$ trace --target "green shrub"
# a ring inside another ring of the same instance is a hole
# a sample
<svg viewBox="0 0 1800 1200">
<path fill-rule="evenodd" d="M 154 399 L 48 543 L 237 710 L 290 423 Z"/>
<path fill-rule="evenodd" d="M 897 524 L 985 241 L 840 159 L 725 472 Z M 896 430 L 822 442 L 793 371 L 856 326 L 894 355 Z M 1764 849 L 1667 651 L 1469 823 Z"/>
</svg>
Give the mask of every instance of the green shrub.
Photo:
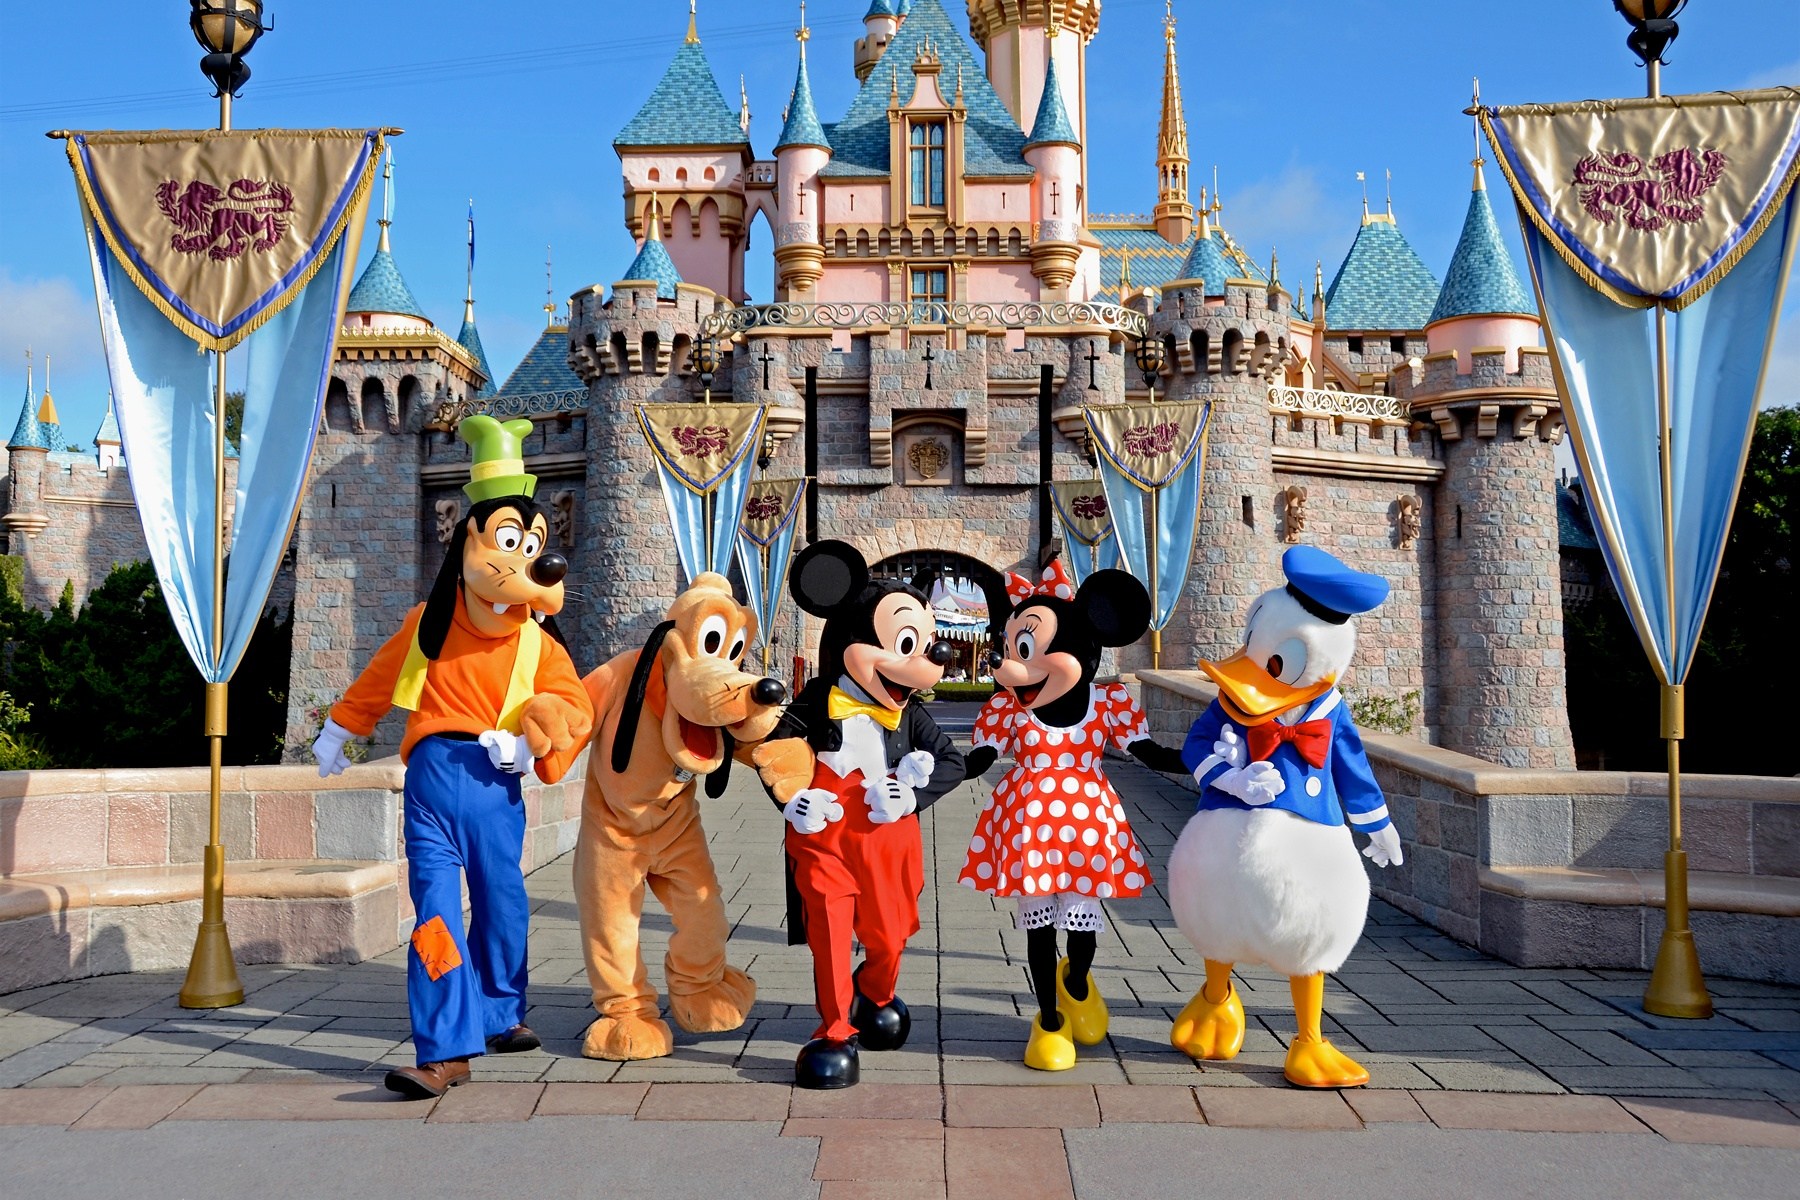
<svg viewBox="0 0 1800 1200">
<path fill-rule="evenodd" d="M 1415 689 L 1396 697 L 1373 694 L 1350 697 L 1350 707 L 1353 720 L 1358 728 L 1408 736 L 1414 732 L 1421 709 L 1421 692 Z"/>
</svg>

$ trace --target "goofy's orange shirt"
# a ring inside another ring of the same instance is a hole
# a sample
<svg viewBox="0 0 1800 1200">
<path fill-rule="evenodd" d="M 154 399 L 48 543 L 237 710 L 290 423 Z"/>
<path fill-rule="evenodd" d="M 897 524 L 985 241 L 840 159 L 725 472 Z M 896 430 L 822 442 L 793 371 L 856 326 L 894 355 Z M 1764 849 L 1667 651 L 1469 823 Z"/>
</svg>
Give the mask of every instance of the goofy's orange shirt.
<svg viewBox="0 0 1800 1200">
<path fill-rule="evenodd" d="M 419 704 L 407 722 L 400 751 L 403 763 L 420 738 L 449 731 L 475 735 L 497 727 L 517 650 L 517 633 L 492 638 L 478 631 L 470 621 L 460 588 L 453 619 L 439 658 L 429 663 Z M 398 632 L 385 643 L 330 713 L 331 719 L 357 736 L 368 737 L 393 705 L 393 694 L 425 606 L 420 603 L 409 612 Z M 555 694 L 592 720 L 593 706 L 564 646 L 546 635 L 534 680 L 536 694 Z M 546 784 L 560 781 L 586 740 L 536 761 L 535 772 Z"/>
</svg>

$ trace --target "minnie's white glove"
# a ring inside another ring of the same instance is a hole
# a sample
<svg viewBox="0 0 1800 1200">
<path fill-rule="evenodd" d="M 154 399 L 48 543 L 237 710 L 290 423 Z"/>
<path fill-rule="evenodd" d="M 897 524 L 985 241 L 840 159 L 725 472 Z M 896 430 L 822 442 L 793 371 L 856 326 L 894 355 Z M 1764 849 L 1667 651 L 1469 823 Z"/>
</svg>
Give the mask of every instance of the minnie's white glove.
<svg viewBox="0 0 1800 1200">
<path fill-rule="evenodd" d="M 894 772 L 895 778 L 901 783 L 915 789 L 924 787 L 929 781 L 935 766 L 935 758 L 930 752 L 922 750 L 915 750 L 902 757 Z"/>
<path fill-rule="evenodd" d="M 865 800 L 869 807 L 871 823 L 879 825 L 893 823 L 914 812 L 917 806 L 913 788 L 892 775 L 865 784 Z"/>
<path fill-rule="evenodd" d="M 491 764 L 500 772 L 525 775 L 533 769 L 535 760 L 524 738 L 504 730 L 486 730 L 479 735 L 478 743 L 487 749 Z"/>
<path fill-rule="evenodd" d="M 1226 771 L 1213 780 L 1213 786 L 1252 806 L 1262 806 L 1273 802 L 1286 788 L 1278 768 L 1268 761 L 1260 760 L 1243 767 Z"/>
<path fill-rule="evenodd" d="M 1228 724 L 1222 726 L 1219 736 L 1212 748 L 1212 754 L 1222 760 L 1232 769 L 1240 769 L 1247 765 L 1248 759 L 1247 749 L 1242 734 L 1235 726 Z"/>
<path fill-rule="evenodd" d="M 351 764 L 344 752 L 345 745 L 352 736 L 351 732 L 327 717 L 321 730 L 312 747 L 321 778 L 339 775 Z"/>
<path fill-rule="evenodd" d="M 1379 867 L 1396 867 L 1404 863 L 1401 840 L 1394 826 L 1390 824 L 1369 834 L 1369 844 L 1363 849 L 1363 854 Z"/>
<path fill-rule="evenodd" d="M 825 789 L 807 788 L 798 792 L 782 809 L 784 819 L 800 834 L 815 834 L 823 831 L 828 823 L 842 819 L 844 811 L 835 794 Z"/>
</svg>

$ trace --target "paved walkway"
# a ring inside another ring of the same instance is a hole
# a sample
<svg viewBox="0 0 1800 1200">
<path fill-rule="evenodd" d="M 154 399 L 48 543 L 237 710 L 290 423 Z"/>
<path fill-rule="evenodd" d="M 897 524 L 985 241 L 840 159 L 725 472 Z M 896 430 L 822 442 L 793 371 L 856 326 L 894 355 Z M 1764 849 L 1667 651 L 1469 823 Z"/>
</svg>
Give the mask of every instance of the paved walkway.
<svg viewBox="0 0 1800 1200">
<path fill-rule="evenodd" d="M 1112 1010 L 1112 1038 L 1054 1080 L 1020 1064 L 1031 1004 L 1022 937 L 991 900 L 953 883 L 980 801 L 973 786 L 951 794 L 923 822 L 928 873 L 921 921 L 900 982 L 915 1018 L 907 1049 L 863 1058 L 865 1086 L 836 1096 L 790 1090 L 792 1057 L 814 1026 L 807 952 L 785 944 L 779 819 L 745 773 L 705 815 L 733 920 L 732 955 L 760 984 L 753 1018 L 736 1033 L 679 1037 L 675 1056 L 641 1063 L 602 1063 L 579 1057 L 580 1036 L 591 1015 L 566 858 L 533 875 L 531 1024 L 546 1038 L 543 1052 L 479 1061 L 474 1084 L 433 1105 L 390 1103 L 378 1083 L 388 1064 L 409 1063 L 402 952 L 352 966 L 242 968 L 247 1003 L 233 1009 L 192 1013 L 176 1006 L 177 973 L 146 973 L 51 985 L 0 997 L 0 1089 L 0 1123 L 111 1129 L 227 1119 L 396 1118 L 405 1124 L 607 1115 L 644 1121 L 720 1120 L 756 1124 L 774 1171 L 797 1138 L 822 1137 L 822 1150 L 802 1155 L 830 1197 L 860 1195 L 858 1179 L 884 1179 L 883 1195 L 1012 1194 L 1108 1194 L 1103 1167 L 1084 1178 L 1081 1153 L 1130 1159 L 1133 1140 L 1165 1138 L 1148 1124 L 1353 1131 L 1402 1123 L 1451 1152 L 1450 1130 L 1615 1134 L 1639 1145 L 1692 1142 L 1768 1147 L 1770 1170 L 1800 1168 L 1800 988 L 1711 980 L 1718 1012 L 1709 1022 L 1664 1021 L 1640 1011 L 1641 972 L 1518 969 L 1485 957 L 1378 903 L 1361 947 L 1327 990 L 1328 1034 L 1371 1069 L 1370 1087 L 1345 1093 L 1301 1093 L 1284 1085 L 1279 1071 L 1292 1020 L 1286 979 L 1247 969 L 1239 978 L 1252 1027 L 1239 1060 L 1198 1067 L 1167 1045 L 1169 1021 L 1200 982 L 1200 964 L 1174 928 L 1160 893 L 1117 903 L 1094 970 Z M 1163 862 L 1192 805 L 1189 793 L 1129 762 L 1109 766 L 1154 865 Z M 654 980 L 670 925 L 653 901 L 644 926 Z M 720 1131 L 720 1154 L 737 1143 Z"/>
</svg>

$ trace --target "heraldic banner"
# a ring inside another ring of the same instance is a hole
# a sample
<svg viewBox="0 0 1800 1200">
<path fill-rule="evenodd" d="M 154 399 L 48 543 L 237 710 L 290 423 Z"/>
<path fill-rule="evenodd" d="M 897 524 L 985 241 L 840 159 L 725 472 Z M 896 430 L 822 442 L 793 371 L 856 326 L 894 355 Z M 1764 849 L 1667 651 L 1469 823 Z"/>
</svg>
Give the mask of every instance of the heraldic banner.
<svg viewBox="0 0 1800 1200">
<path fill-rule="evenodd" d="M 1579 461 L 1612 577 L 1664 685 L 1681 684 L 1692 662 L 1721 559 L 1758 407 L 1758 398 L 1800 227 L 1794 186 L 1800 171 L 1800 90 L 1784 88 L 1751 92 L 1480 109 L 1479 115 L 1514 193 Z M 1665 538 L 1661 476 L 1662 412 L 1658 384 L 1666 387 L 1672 525 Z"/>
<path fill-rule="evenodd" d="M 1095 570 L 1117 567 L 1119 560 L 1118 542 L 1114 532 L 1111 511 L 1100 479 L 1055 482 L 1050 483 L 1052 506 L 1070 542 L 1070 551 L 1066 558 L 1078 589 Z"/>
<path fill-rule="evenodd" d="M 761 443 L 767 406 L 729 403 L 692 405 L 655 403 L 638 406 L 640 425 L 654 456 L 683 571 L 689 582 L 705 570 L 727 575 L 750 486 L 756 452 Z"/>
<path fill-rule="evenodd" d="M 1085 406 L 1083 411 L 1089 432 L 1098 451 L 1099 474 L 1123 568 L 1145 583 L 1153 601 L 1152 630 L 1159 632 L 1168 624 L 1185 583 L 1196 530 L 1210 405 L 1204 401 Z"/>
<path fill-rule="evenodd" d="M 81 202 L 122 444 L 146 539 L 178 633 L 207 681 L 229 680 L 255 627 L 298 511 L 326 390 L 333 347 L 357 254 L 363 211 L 384 137 L 376 130 L 77 132 L 66 140 Z M 225 646 L 216 658 L 212 647 L 215 421 L 216 355 L 243 344 L 247 359 L 229 564 L 224 590 Z"/>
<path fill-rule="evenodd" d="M 782 597 L 807 481 L 803 478 L 757 480 L 750 487 L 737 537 L 737 551 L 750 602 L 758 617 L 760 643 L 767 651 Z"/>
</svg>

